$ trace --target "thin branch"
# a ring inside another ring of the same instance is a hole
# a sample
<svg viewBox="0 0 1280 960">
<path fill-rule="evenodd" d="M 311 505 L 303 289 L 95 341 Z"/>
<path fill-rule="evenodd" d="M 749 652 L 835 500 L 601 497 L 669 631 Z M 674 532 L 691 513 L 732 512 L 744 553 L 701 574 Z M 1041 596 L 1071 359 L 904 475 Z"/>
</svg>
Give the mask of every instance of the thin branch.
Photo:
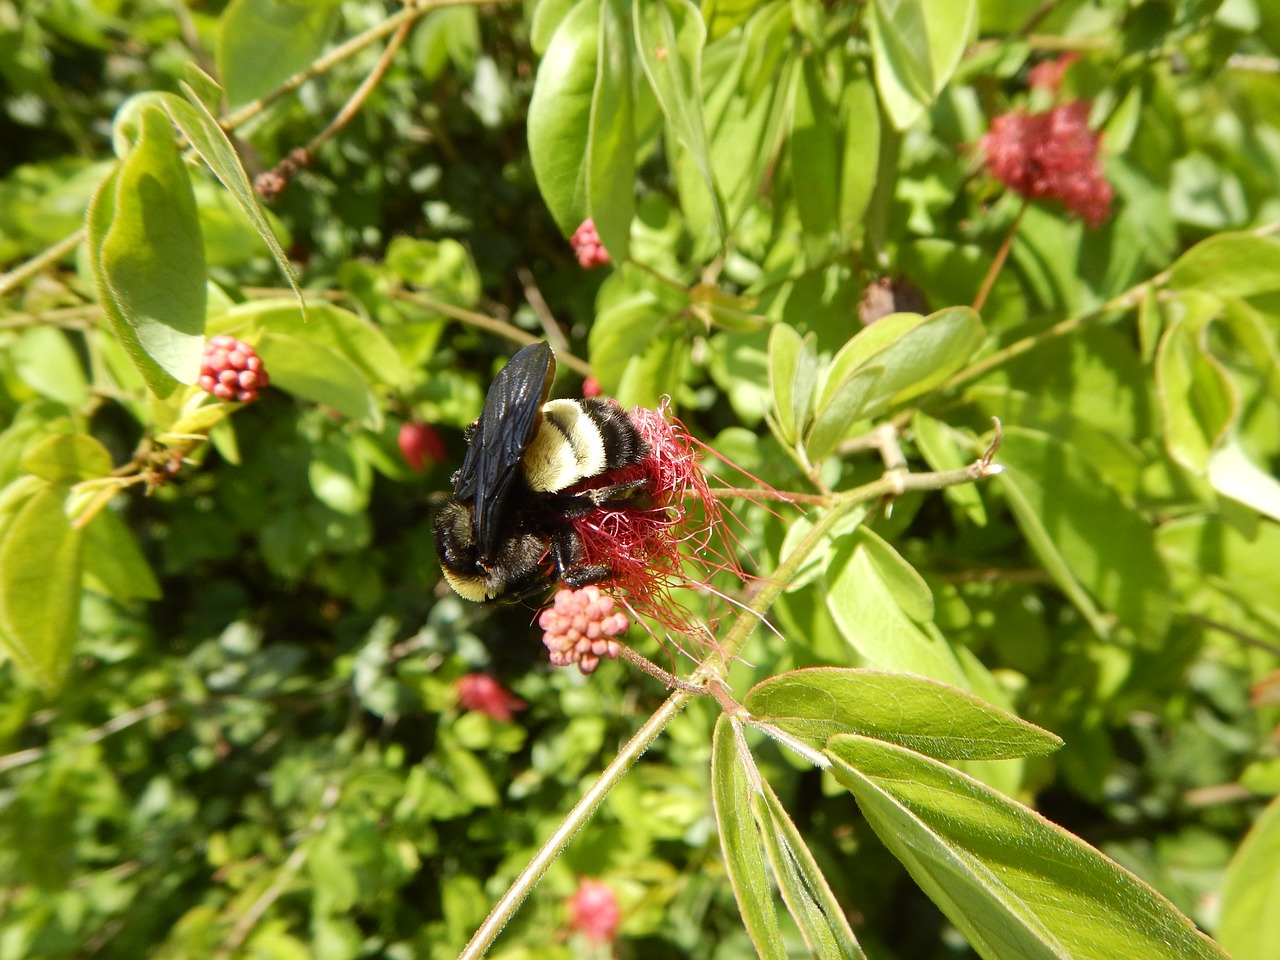
<svg viewBox="0 0 1280 960">
<path fill-rule="evenodd" d="M 695 695 L 711 695 L 712 691 L 705 685 L 699 685 L 691 683 L 667 671 L 648 658 L 624 644 L 619 644 L 619 656 L 661 682 L 670 689 L 677 689 Z"/>
<path fill-rule="evenodd" d="M 1280 645 L 1268 640 L 1250 633 L 1228 624 L 1195 614 L 1185 616 L 1186 622 L 1204 629 L 1215 630 L 1231 637 L 1243 644 L 1266 651 L 1276 656 L 1280 656 Z"/>
<path fill-rule="evenodd" d="M 97 743 L 111 735 L 168 710 L 173 702 L 167 699 L 155 700 L 119 715 L 75 738 L 73 742 L 76 747 Z M 0 757 L 0 773 L 38 761 L 47 754 L 49 747 L 39 747 L 15 752 Z"/>
<path fill-rule="evenodd" d="M 1020 223 L 1028 206 L 1028 201 L 1024 200 L 1008 229 L 1002 242 L 984 278 L 972 305 L 972 309 L 976 312 L 980 312 L 990 294 L 995 282 L 1005 263 L 1017 234 Z"/>
<path fill-rule="evenodd" d="M 82 227 L 8 273 L 0 276 L 0 296 L 5 294 L 74 251 L 86 235 L 86 230 Z"/>
<path fill-rule="evenodd" d="M 441 301 L 422 293 L 398 289 L 393 295 L 398 298 L 499 336 L 525 347 L 542 339 L 506 322 Z M 568 352 L 557 353 L 557 360 L 585 377 L 591 374 L 590 365 Z"/>
<path fill-rule="evenodd" d="M 522 266 L 517 269 L 517 276 L 521 283 L 527 301 L 533 309 L 543 329 L 547 339 L 558 355 L 571 353 L 569 344 L 541 292 L 531 271 Z"/>
</svg>

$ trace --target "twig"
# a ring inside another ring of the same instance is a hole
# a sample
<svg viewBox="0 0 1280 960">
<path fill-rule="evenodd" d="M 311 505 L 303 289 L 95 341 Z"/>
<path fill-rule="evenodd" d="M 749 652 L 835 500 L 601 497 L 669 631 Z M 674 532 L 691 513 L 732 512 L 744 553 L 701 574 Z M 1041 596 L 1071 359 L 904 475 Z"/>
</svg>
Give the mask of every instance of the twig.
<svg viewBox="0 0 1280 960">
<path fill-rule="evenodd" d="M 1002 242 L 984 278 L 972 305 L 972 309 L 976 312 L 980 312 L 986 301 L 1002 268 L 1006 261 L 1022 218 L 1028 206 L 1028 202 L 1024 200 L 1008 229 Z"/>
<path fill-rule="evenodd" d="M 165 699 L 155 700 L 116 716 L 100 726 L 88 731 L 73 741 L 78 746 L 94 744 L 117 732 L 164 712 L 170 708 L 172 701 Z M 15 752 L 0 757 L 0 773 L 38 761 L 48 752 L 49 747 L 38 747 Z"/>
<path fill-rule="evenodd" d="M 701 685 L 691 683 L 667 671 L 646 657 L 622 643 L 619 647 L 619 656 L 638 667 L 644 672 L 657 679 L 669 688 L 683 691 L 695 695 L 711 695 L 712 691 L 705 684 Z"/>
<path fill-rule="evenodd" d="M 570 347 L 554 316 L 540 291 L 532 272 L 522 266 L 517 268 L 517 276 L 522 285 L 525 297 L 537 316 L 547 338 L 558 355 L 570 353 Z"/>
<path fill-rule="evenodd" d="M 1189 614 L 1185 618 L 1188 623 L 1205 629 L 1215 630 L 1230 636 L 1243 644 L 1267 651 L 1276 656 L 1280 656 L 1280 645 L 1225 623 L 1195 614 Z"/>
<path fill-rule="evenodd" d="M 87 234 L 85 228 L 80 228 L 8 273 L 0 276 L 0 296 L 28 280 L 45 268 L 73 252 Z"/>
<path fill-rule="evenodd" d="M 522 346 L 540 342 L 540 338 L 528 333 L 509 323 L 441 301 L 421 293 L 401 289 L 393 293 L 398 298 L 499 336 Z M 557 354 L 557 360 L 584 376 L 592 374 L 589 364 L 566 351 Z"/>
</svg>

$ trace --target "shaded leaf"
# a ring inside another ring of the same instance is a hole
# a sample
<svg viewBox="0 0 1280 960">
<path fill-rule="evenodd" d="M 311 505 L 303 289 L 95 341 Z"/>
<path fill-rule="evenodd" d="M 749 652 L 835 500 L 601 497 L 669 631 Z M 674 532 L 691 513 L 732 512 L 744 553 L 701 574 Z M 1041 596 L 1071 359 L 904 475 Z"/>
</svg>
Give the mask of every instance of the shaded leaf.
<svg viewBox="0 0 1280 960">
<path fill-rule="evenodd" d="M 21 469 L 54 484 L 71 484 L 84 480 L 103 477 L 111 473 L 113 465 L 110 453 L 99 440 L 86 434 L 56 434 L 46 438 L 27 451 L 21 459 Z"/>
<path fill-rule="evenodd" d="M 226 89 L 228 99 L 233 106 L 244 104 L 269 92 L 280 83 L 309 65 L 317 57 L 335 30 L 339 15 L 337 0 L 313 0 L 306 2 L 283 0 L 233 0 L 219 18 L 219 31 L 216 53 L 219 73 Z"/>
<path fill-rule="evenodd" d="M 1218 939 L 1235 960 L 1273 960 L 1280 937 L 1280 884 L 1276 868 L 1280 861 L 1280 797 L 1276 797 L 1269 805 L 1251 828 L 1228 866 L 1222 888 L 1222 908 Z"/>
<path fill-rule="evenodd" d="M 381 410 L 363 375 L 351 362 L 327 347 L 309 340 L 284 334 L 267 333 L 258 345 L 258 352 L 270 374 L 272 385 L 300 397 L 332 408 L 350 419 L 378 429 L 382 419 Z"/>
<path fill-rule="evenodd" d="M 1110 636 L 1112 625 L 1099 609 L 1099 603 L 1144 639 L 1152 642 L 1162 637 L 1169 623 L 1168 575 L 1155 548 L 1153 531 L 1144 517 L 1106 484 L 1078 452 L 1044 433 L 1013 427 L 1007 428 L 999 459 L 1005 470 L 997 479 L 1025 536 L 1047 570 L 1100 636 Z"/>
<path fill-rule="evenodd" d="M 120 601 L 139 600 L 155 600 L 161 597 L 160 586 L 133 533 L 121 517 L 110 508 L 99 511 L 84 529 L 83 566 L 87 585 Z"/>
</svg>

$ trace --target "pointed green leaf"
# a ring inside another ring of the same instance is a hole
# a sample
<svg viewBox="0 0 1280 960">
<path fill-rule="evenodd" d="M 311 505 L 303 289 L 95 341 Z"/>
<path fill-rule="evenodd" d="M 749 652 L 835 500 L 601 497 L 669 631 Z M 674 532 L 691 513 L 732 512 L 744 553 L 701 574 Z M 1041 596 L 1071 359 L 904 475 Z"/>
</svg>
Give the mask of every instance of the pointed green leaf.
<svg viewBox="0 0 1280 960">
<path fill-rule="evenodd" d="M 86 434 L 55 434 L 44 439 L 24 454 L 21 461 L 21 467 L 24 471 L 56 484 L 72 484 L 84 480 L 107 476 L 111 472 L 113 465 L 110 454 L 100 441 Z"/>
<path fill-rule="evenodd" d="M 860 960 L 865 957 L 848 922 L 843 908 L 835 897 L 808 846 L 768 782 L 761 781 L 762 792 L 752 796 L 752 809 L 783 897 L 813 956 L 825 960 Z"/>
<path fill-rule="evenodd" d="M 871 398 L 880 393 L 880 386 L 885 376 L 885 369 L 880 365 L 864 367 L 845 377 L 834 391 L 823 388 L 824 397 L 818 404 L 811 427 L 804 444 L 807 455 L 811 462 L 817 463 L 833 452 L 841 440 L 847 436 L 854 425 L 862 418 Z"/>
<path fill-rule="evenodd" d="M 585 0 L 572 9 L 560 23 L 539 66 L 528 111 L 527 132 L 530 155 L 539 188 L 553 217 L 565 236 L 570 236 L 589 214 L 587 192 L 587 165 L 591 126 L 591 115 L 597 80 L 601 4 Z"/>
<path fill-rule="evenodd" d="M 809 668 L 775 676 L 753 687 L 743 702 L 755 720 L 767 722 L 791 734 L 820 744 L 841 733 L 853 733 L 888 741 L 942 760 L 995 760 L 1051 754 L 1063 744 L 1058 737 L 953 686 L 916 675 L 863 668 Z"/>
<path fill-rule="evenodd" d="M 868 24 L 877 86 L 888 114 L 898 130 L 905 130 L 921 116 L 953 74 L 973 31 L 977 7 L 976 0 L 872 0 Z"/>
<path fill-rule="evenodd" d="M 333 34 L 338 22 L 339 13 L 337 0 L 234 0 L 220 16 L 217 49 L 218 72 L 223 80 L 231 106 L 239 106 L 266 94 L 283 81 L 311 64 Z"/>
<path fill-rule="evenodd" d="M 70 666 L 72 645 L 78 629 L 81 572 L 80 561 L 82 531 L 72 528 L 63 509 L 68 487 L 42 484 L 13 514 L 0 539 L 0 643 L 19 666 L 49 693 L 58 691 Z"/>
<path fill-rule="evenodd" d="M 789 324 L 777 323 L 771 331 L 768 346 L 769 368 L 769 381 L 782 438 L 788 445 L 794 446 L 802 429 L 807 425 L 812 398 L 817 378 L 816 341 L 812 335 L 802 338 Z"/>
<path fill-rule="evenodd" d="M 826 750 L 836 763 L 833 773 L 853 794 L 875 832 L 985 960 L 1225 960 L 1226 954 L 1182 916 L 1165 898 L 1074 835 L 945 764 L 897 746 L 855 735 L 835 737 Z"/>
<path fill-rule="evenodd" d="M 951 307 L 926 316 L 909 313 L 892 314 L 863 329 L 844 346 L 832 361 L 827 381 L 819 399 L 819 407 L 825 404 L 850 375 L 872 365 L 881 366 L 885 373 L 867 400 L 865 415 L 872 416 L 878 411 L 925 394 L 939 386 L 964 366 L 983 341 L 985 334 L 980 318 L 969 307 Z"/>
<path fill-rule="evenodd" d="M 285 252 L 273 231 L 233 145 L 214 117 L 195 93 L 183 85 L 186 101 L 170 94 L 158 95 L 173 121 L 230 194 L 268 248 L 278 268 L 306 310 L 297 277 Z"/>
<path fill-rule="evenodd" d="M 676 138 L 688 152 L 701 175 L 710 198 L 719 237 L 723 240 L 727 233 L 726 218 L 714 177 L 704 117 L 701 84 L 702 54 L 706 39 L 706 31 L 699 8 L 689 0 L 645 0 L 633 4 L 636 43 L 644 69 L 663 112 Z"/>
<path fill-rule="evenodd" d="M 805 240 L 805 250 L 811 262 L 819 262 L 833 246 L 839 224 L 839 179 L 834 174 L 839 170 L 840 150 L 836 113 L 828 97 L 823 80 L 824 62 L 820 53 L 804 58 L 800 81 L 795 88 L 792 128 L 789 144 L 794 200 Z"/>
<path fill-rule="evenodd" d="M 635 163 L 636 143 L 632 88 L 632 33 L 624 0 L 603 0 L 600 11 L 598 67 L 592 99 L 587 150 L 587 206 L 601 241 L 614 263 L 624 262 L 630 255 L 630 231 L 635 208 Z"/>
<path fill-rule="evenodd" d="M 63 330 L 51 325 L 34 327 L 24 331 L 9 347 L 9 353 L 16 373 L 31 387 L 43 396 L 73 407 L 81 407 L 89 398 L 88 383 L 80 357 Z"/>
<path fill-rule="evenodd" d="M 862 236 L 862 222 L 874 191 L 879 160 L 880 126 L 880 108 L 872 80 L 863 73 L 858 73 L 847 80 L 840 95 L 840 123 L 843 139 L 840 173 L 838 223 L 841 236 L 848 242 Z"/>
<path fill-rule="evenodd" d="M 761 958 L 784 960 L 787 956 L 766 863 L 765 850 L 753 813 L 752 796 L 759 791 L 752 786 L 751 777 L 755 770 L 737 721 L 722 713 L 715 726 L 712 760 L 712 800 L 717 820 L 725 864 L 747 931 Z"/>
<path fill-rule="evenodd" d="M 966 456 L 960 445 L 967 437 L 961 432 L 955 430 L 942 421 L 929 416 L 917 410 L 912 418 L 912 431 L 916 445 L 932 470 L 940 472 L 963 468 L 972 458 Z M 979 526 L 985 526 L 987 522 L 986 509 L 976 484 L 959 484 L 944 488 L 943 495 L 955 505 L 961 508 L 973 523 Z"/>
<path fill-rule="evenodd" d="M 128 150 L 114 176 L 103 182 L 90 211 L 90 239 L 96 248 L 91 254 L 97 281 L 117 335 L 153 391 L 165 396 L 176 383 L 195 383 L 203 350 L 206 301 L 206 270 L 202 237 L 190 178 L 175 144 L 174 132 L 167 113 L 152 104 L 141 104 L 131 115 L 138 139 Z"/>
</svg>

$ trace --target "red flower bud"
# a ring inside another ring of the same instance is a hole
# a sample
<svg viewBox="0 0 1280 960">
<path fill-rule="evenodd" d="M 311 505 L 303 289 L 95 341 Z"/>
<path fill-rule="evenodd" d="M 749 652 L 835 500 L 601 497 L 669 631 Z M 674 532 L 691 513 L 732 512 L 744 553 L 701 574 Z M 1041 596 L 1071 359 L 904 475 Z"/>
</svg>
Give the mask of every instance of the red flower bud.
<svg viewBox="0 0 1280 960">
<path fill-rule="evenodd" d="M 206 346 L 197 383 L 201 389 L 225 401 L 251 402 L 257 398 L 260 389 L 269 385 L 270 380 L 260 358 L 252 346 L 227 335 L 219 335 L 211 338 Z"/>
<path fill-rule="evenodd" d="M 492 676 L 481 673 L 472 673 L 459 678 L 455 684 L 459 707 L 465 710 L 481 712 L 496 720 L 503 722 L 511 722 L 515 711 L 527 709 L 527 703 L 507 690 Z"/>
<path fill-rule="evenodd" d="M 603 883 L 582 878 L 576 892 L 568 901 L 570 928 L 579 932 L 589 941 L 597 943 L 606 943 L 614 938 L 621 920 L 621 915 L 616 896 L 610 887 Z"/>
<path fill-rule="evenodd" d="M 409 421 L 402 424 L 398 433 L 398 444 L 403 458 L 408 466 L 416 472 L 423 472 L 432 464 L 443 461 L 446 454 L 444 442 L 438 433 L 430 424 L 414 421 Z"/>
</svg>

